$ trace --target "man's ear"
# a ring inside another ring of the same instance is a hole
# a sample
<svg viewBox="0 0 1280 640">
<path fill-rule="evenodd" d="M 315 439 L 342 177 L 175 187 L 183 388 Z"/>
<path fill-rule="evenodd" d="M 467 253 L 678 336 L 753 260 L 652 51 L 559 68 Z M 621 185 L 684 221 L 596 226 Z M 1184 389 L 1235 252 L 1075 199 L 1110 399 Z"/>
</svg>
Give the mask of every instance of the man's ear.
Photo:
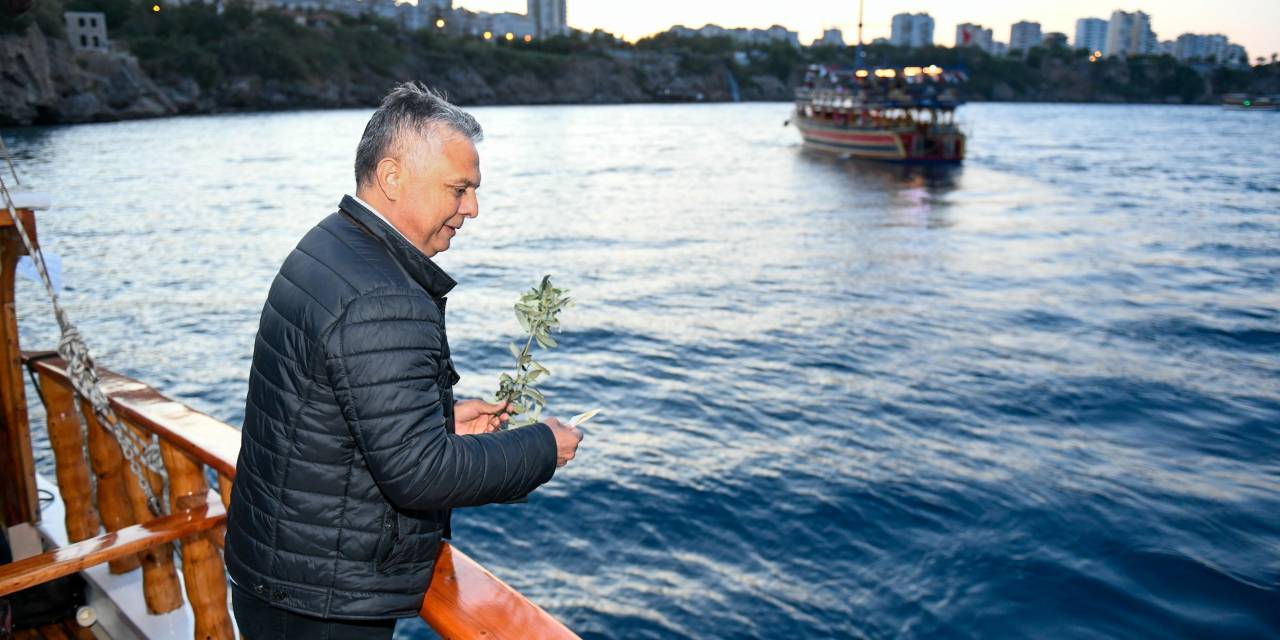
<svg viewBox="0 0 1280 640">
<path fill-rule="evenodd" d="M 378 164 L 375 173 L 379 187 L 387 199 L 392 202 L 399 200 L 402 181 L 401 165 L 393 158 L 385 157 Z"/>
</svg>

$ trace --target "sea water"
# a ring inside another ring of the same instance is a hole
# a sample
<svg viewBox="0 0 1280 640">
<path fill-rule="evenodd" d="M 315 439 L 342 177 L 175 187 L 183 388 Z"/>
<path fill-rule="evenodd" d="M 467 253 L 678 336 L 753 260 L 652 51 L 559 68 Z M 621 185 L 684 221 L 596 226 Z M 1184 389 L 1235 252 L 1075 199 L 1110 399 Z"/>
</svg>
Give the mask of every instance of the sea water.
<svg viewBox="0 0 1280 640">
<path fill-rule="evenodd" d="M 538 358 L 551 369 L 548 413 L 563 418 L 601 406 L 576 459 L 525 504 L 462 509 L 453 520 L 456 545 L 586 638 L 1275 637 L 1280 631 L 1280 172 L 1280 115 L 1200 107 L 972 104 L 958 112 L 970 135 L 968 159 L 960 169 L 924 170 L 835 159 L 803 150 L 785 104 L 474 108 L 483 127 L 481 209 L 437 261 L 461 283 L 450 298 L 449 330 L 463 398 L 489 394 L 511 362 L 506 344 L 521 332 L 510 309 L 518 294 L 548 273 L 574 297 L 559 348 Z M 254 333 L 271 278 L 292 245 L 352 188 L 352 160 L 369 110 L 194 117 L 4 131 L 25 182 L 52 195 L 55 208 L 38 216 L 42 245 L 62 258 L 63 299 L 99 361 L 234 425 L 241 423 Z M 17 291 L 24 348 L 53 348 L 56 330 L 40 289 L 24 280 Z M 431 637 L 420 621 L 400 627 L 401 638 Z M 39 449 L 40 469 L 51 474 L 51 454 Z"/>
</svg>

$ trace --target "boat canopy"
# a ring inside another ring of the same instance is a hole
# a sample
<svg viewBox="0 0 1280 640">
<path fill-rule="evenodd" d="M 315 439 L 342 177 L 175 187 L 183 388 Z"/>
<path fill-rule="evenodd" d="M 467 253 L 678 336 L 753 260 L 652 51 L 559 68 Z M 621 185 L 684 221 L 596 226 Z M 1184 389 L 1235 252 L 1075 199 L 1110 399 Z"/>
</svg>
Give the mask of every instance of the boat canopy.
<svg viewBox="0 0 1280 640">
<path fill-rule="evenodd" d="M 938 65 L 920 66 L 841 68 L 827 65 L 809 64 L 805 72 L 803 81 L 796 91 L 797 100 L 840 105 L 866 109 L 915 108 L 951 110 L 965 102 L 958 96 L 957 87 L 968 80 L 968 74 L 962 69 L 944 69 Z"/>
</svg>

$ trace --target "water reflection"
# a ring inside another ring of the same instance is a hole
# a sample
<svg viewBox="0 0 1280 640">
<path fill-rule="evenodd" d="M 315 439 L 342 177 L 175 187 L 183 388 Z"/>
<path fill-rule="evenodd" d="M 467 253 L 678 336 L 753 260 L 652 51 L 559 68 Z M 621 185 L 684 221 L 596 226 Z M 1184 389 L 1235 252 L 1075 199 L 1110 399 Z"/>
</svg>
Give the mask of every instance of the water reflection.
<svg viewBox="0 0 1280 640">
<path fill-rule="evenodd" d="M 800 146 L 796 155 L 804 171 L 810 172 L 815 180 L 838 186 L 859 197 L 865 197 L 869 194 L 889 196 L 883 203 L 890 218 L 883 223 L 888 226 L 901 226 L 925 228 L 943 228 L 951 224 L 946 212 L 946 196 L 961 187 L 964 177 L 964 167 L 955 165 L 918 165 L 882 162 L 855 158 L 845 158 Z"/>
</svg>

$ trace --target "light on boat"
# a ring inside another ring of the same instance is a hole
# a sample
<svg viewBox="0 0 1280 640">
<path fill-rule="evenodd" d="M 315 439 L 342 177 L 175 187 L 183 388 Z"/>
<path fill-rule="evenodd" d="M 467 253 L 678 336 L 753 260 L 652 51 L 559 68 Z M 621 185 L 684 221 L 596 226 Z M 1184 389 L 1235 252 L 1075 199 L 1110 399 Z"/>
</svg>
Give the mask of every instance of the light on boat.
<svg viewBox="0 0 1280 640">
<path fill-rule="evenodd" d="M 892 78 L 896 77 L 896 71 L 893 69 L 878 69 L 874 72 L 877 77 L 888 78 Z"/>
<path fill-rule="evenodd" d="M 860 78 L 866 78 L 869 74 L 868 70 L 864 69 L 860 69 L 856 71 L 855 75 Z"/>
<path fill-rule="evenodd" d="M 934 76 L 942 74 L 943 70 L 942 68 L 936 65 L 931 65 L 923 69 L 925 74 L 929 75 Z"/>
<path fill-rule="evenodd" d="M 922 73 L 922 69 L 919 67 L 904 67 L 903 72 L 904 76 L 909 77 L 914 77 Z"/>
</svg>

